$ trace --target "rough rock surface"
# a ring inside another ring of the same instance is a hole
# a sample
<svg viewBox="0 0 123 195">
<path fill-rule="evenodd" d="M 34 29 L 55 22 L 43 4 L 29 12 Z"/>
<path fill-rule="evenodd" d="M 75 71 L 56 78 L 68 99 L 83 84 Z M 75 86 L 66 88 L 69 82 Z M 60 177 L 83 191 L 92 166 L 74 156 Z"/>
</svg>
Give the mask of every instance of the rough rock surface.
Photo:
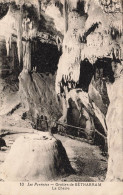
<svg viewBox="0 0 123 195">
<path fill-rule="evenodd" d="M 37 116 L 41 116 L 41 115 L 45 116 L 50 119 L 58 120 L 58 119 L 61 115 L 60 109 L 60 105 L 57 99 L 57 97 L 55 92 L 54 75 L 53 77 L 50 73 L 50 76 L 42 75 L 34 73 L 31 75 L 23 70 L 20 75 L 19 78 L 20 84 L 19 82 L 20 88 L 20 94 L 23 104 L 34 118 L 37 118 Z"/>
<path fill-rule="evenodd" d="M 108 165 L 108 169 L 106 179 L 108 181 L 123 181 L 123 168 L 122 164 L 123 160 L 123 75 L 121 72 L 119 76 L 119 77 L 116 78 L 114 83 L 109 85 L 108 88 L 108 92 L 110 100 L 110 104 L 108 110 L 106 118 L 108 129 L 108 150 L 109 156 Z"/>
<path fill-rule="evenodd" d="M 94 134 L 94 130 L 95 128 L 99 131 L 104 134 L 107 134 L 107 130 L 105 118 L 104 114 L 103 114 L 95 103 L 96 102 L 92 102 L 92 99 L 89 97 L 88 93 L 85 92 L 80 89 L 72 89 L 71 91 L 67 93 L 66 98 L 66 100 L 63 99 L 63 105 L 64 103 L 63 110 L 63 115 L 60 119 L 59 121 L 63 123 L 68 123 L 68 124 L 73 126 L 83 128 L 79 130 L 80 132 L 79 134 L 77 129 L 73 127 L 68 130 L 68 134 L 76 135 L 77 136 L 83 135 L 87 138 L 91 140 Z M 59 130 L 60 132 L 60 127 Z"/>
</svg>

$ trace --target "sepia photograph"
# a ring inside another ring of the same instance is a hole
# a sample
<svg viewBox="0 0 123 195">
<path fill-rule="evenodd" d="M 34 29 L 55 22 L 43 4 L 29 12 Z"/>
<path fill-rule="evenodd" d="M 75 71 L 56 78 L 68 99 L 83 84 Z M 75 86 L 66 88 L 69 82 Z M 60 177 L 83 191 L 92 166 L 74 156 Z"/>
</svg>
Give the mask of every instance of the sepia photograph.
<svg viewBox="0 0 123 195">
<path fill-rule="evenodd" d="M 122 16 L 123 0 L 0 0 L 0 195 L 41 195 L 46 190 L 48 195 L 57 193 L 72 194 L 77 194 L 92 195 L 93 188 L 95 195 L 123 195 L 123 33 L 122 29 L 123 15 Z M 25 187 L 31 191 L 24 191 Z"/>
</svg>

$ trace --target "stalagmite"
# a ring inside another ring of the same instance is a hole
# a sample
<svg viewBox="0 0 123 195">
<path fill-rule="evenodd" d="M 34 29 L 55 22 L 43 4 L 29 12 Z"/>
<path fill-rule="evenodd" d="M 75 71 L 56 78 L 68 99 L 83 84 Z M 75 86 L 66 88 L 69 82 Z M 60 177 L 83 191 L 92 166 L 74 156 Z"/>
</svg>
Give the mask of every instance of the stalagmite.
<svg viewBox="0 0 123 195">
<path fill-rule="evenodd" d="M 18 138 L 13 145 L 7 157 L 0 170 L 1 174 L 0 174 L 2 178 L 6 181 L 46 181 L 55 180 L 59 178 L 64 175 L 73 173 L 73 170 L 71 166 L 65 150 L 65 149 L 60 141 L 56 139 L 48 133 L 39 132 L 41 133 L 35 134 L 29 134 Z"/>
</svg>

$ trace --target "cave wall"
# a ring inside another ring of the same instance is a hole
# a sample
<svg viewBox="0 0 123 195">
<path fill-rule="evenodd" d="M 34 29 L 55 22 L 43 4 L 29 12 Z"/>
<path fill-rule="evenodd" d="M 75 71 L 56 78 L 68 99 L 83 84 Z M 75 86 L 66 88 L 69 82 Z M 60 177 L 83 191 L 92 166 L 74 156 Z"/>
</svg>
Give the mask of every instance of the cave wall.
<svg viewBox="0 0 123 195">
<path fill-rule="evenodd" d="M 122 165 L 123 157 L 123 122 L 122 117 L 123 109 L 123 98 L 122 94 L 123 90 L 122 86 L 123 80 L 123 66 L 120 64 L 118 64 L 115 69 L 115 80 L 113 84 L 108 83 L 107 85 L 108 93 L 110 101 L 109 108 L 108 106 L 108 111 L 106 116 L 106 120 L 108 129 L 108 137 L 107 135 L 108 141 L 109 158 L 108 161 L 108 169 L 106 179 L 106 181 L 123 181 L 123 169 Z"/>
<path fill-rule="evenodd" d="M 30 119 L 36 124 L 36 122 L 39 117 L 40 119 L 42 115 L 44 120 L 46 120 L 49 126 L 51 125 L 52 121 L 57 121 L 61 116 L 62 110 L 62 106 L 60 102 L 58 100 L 55 91 L 55 75 L 49 74 L 50 75 L 35 73 L 28 73 L 28 72 L 24 70 L 20 73 L 19 78 L 19 92 L 22 103 L 27 113 L 27 117 Z"/>
<path fill-rule="evenodd" d="M 0 72 L 2 77 L 3 73 L 5 76 L 9 71 L 10 67 L 8 65 L 7 56 L 6 45 L 5 38 L 4 37 L 0 37 L 0 54 L 1 52 L 0 61 Z"/>
<path fill-rule="evenodd" d="M 19 67 L 18 57 L 17 52 L 17 46 L 16 42 L 12 42 L 11 45 L 9 57 L 8 55 L 7 57 L 6 41 L 4 36 L 0 36 L 0 108 L 1 106 L 0 114 L 5 113 L 5 107 L 8 107 L 5 105 L 8 105 L 12 98 L 13 99 L 17 99 L 12 97 L 17 93 L 19 89 L 18 84 L 18 76 L 20 72 Z M 11 107 L 10 105 L 9 107 Z"/>
</svg>

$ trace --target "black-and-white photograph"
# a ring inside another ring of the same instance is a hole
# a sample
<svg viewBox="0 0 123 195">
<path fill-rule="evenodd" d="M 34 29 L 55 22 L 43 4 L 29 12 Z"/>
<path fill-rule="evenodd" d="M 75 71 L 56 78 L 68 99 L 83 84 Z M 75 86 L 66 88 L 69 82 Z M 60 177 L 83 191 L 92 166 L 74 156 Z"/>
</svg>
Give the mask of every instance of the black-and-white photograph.
<svg viewBox="0 0 123 195">
<path fill-rule="evenodd" d="M 106 182 L 123 182 L 123 61 L 122 40 L 123 36 L 122 31 L 122 14 L 123 0 L 0 0 L 0 183 L 9 182 L 89 182 L 93 183 Z"/>
</svg>

